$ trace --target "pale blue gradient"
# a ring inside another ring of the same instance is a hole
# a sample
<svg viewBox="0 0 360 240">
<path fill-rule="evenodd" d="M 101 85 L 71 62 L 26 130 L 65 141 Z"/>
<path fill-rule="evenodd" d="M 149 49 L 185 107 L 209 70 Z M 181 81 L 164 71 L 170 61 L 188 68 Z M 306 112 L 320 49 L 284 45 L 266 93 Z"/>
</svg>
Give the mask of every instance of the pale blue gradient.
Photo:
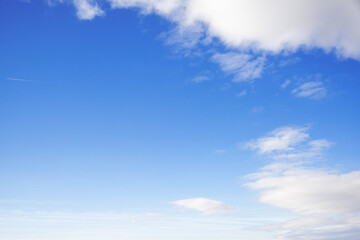
<svg viewBox="0 0 360 240">
<path fill-rule="evenodd" d="M 324 138 L 336 144 L 324 153 L 325 161 L 318 164 L 346 172 L 360 169 L 360 120 L 359 95 L 360 62 L 350 59 L 340 59 L 334 54 L 316 50 L 299 51 L 289 55 L 268 55 L 262 76 L 251 83 L 233 83 L 232 76 L 221 71 L 218 64 L 210 60 L 209 50 L 223 52 L 228 51 L 218 41 L 202 47 L 200 56 L 176 52 L 176 47 L 164 44 L 161 34 L 172 28 L 170 23 L 155 15 L 143 16 L 133 9 L 108 11 L 105 16 L 88 21 L 79 21 L 71 5 L 66 4 L 50 7 L 42 1 L 25 2 L 6 0 L 0 2 L 0 240 L 31 239 L 124 239 L 198 239 L 272 239 L 275 235 L 269 231 L 259 232 L 251 227 L 277 223 L 291 218 L 291 213 L 258 203 L 257 193 L 243 186 L 247 181 L 245 176 L 268 164 L 269 160 L 241 147 L 242 143 L 258 137 L 280 126 L 309 126 L 312 139 Z M 239 212 L 229 216 L 205 216 L 195 211 L 176 208 L 169 202 L 196 197 L 215 199 L 240 208 Z M 298 98 L 292 92 L 299 84 L 315 79 L 323 82 L 327 90 L 326 96 L 320 99 Z M 205 74 L 209 80 L 196 83 L 191 80 Z M 301 60 L 285 66 L 278 64 L 297 58 Z M 284 88 L 280 87 L 288 78 L 291 82 Z M 236 97 L 245 89 L 246 95 Z"/>
</svg>

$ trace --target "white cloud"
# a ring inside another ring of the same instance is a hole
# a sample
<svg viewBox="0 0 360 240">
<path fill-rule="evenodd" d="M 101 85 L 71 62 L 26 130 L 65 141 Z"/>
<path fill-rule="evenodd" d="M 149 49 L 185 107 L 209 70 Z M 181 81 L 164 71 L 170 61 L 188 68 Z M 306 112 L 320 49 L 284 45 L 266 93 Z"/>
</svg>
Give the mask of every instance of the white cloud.
<svg viewBox="0 0 360 240">
<path fill-rule="evenodd" d="M 326 88 L 324 86 L 323 82 L 319 81 L 310 81 L 312 82 L 307 82 L 303 84 L 297 88 L 295 88 L 292 92 L 296 97 L 300 97 L 312 99 L 319 99 L 325 97 L 327 92 Z"/>
<path fill-rule="evenodd" d="M 200 75 L 202 76 L 198 76 L 192 79 L 192 82 L 198 83 L 206 81 L 208 81 L 211 79 L 207 76 L 206 76 Z"/>
<path fill-rule="evenodd" d="M 279 153 L 273 155 L 273 158 L 277 160 L 295 160 L 299 161 L 300 160 L 304 160 L 308 161 L 310 159 L 315 159 L 321 157 L 324 149 L 329 147 L 333 145 L 333 143 L 325 139 L 317 139 L 319 140 L 315 140 L 307 142 L 306 143 L 297 145 L 292 151 L 288 152 L 277 152 Z"/>
<path fill-rule="evenodd" d="M 276 228 L 280 230 L 279 239 L 290 240 L 299 240 L 303 239 L 312 240 L 340 240 L 358 240 L 358 236 L 360 236 L 360 217 L 345 217 L 345 218 L 317 216 L 313 216 L 309 217 L 302 217 L 286 222 Z"/>
<path fill-rule="evenodd" d="M 237 94 L 236 93 L 236 97 L 242 97 L 246 95 L 248 93 L 246 92 L 248 91 L 244 90 L 242 91 Z"/>
<path fill-rule="evenodd" d="M 323 153 L 323 150 L 333 145 L 333 143 L 325 139 L 311 140 L 308 131 L 308 127 L 291 127 L 287 126 L 285 127 L 280 127 L 274 130 L 265 136 L 257 139 L 254 139 L 244 144 L 240 143 L 240 147 L 244 147 L 251 150 L 256 151 L 260 154 L 266 154 L 275 160 L 280 161 L 287 161 L 291 160 L 293 163 L 297 161 L 310 161 L 321 158 Z"/>
<path fill-rule="evenodd" d="M 195 210 L 207 215 L 218 214 L 228 214 L 237 212 L 239 209 L 236 207 L 228 205 L 220 201 L 213 200 L 205 198 L 192 198 L 194 199 L 190 199 L 178 200 L 171 203 L 175 205 L 175 206 L 182 207 Z"/>
<path fill-rule="evenodd" d="M 281 88 L 285 88 L 292 82 L 288 79 L 286 80 L 285 80 L 283 84 L 282 83 Z"/>
<path fill-rule="evenodd" d="M 101 16 L 105 14 L 104 12 L 99 6 L 96 2 L 89 0 L 74 0 L 74 4 L 77 10 L 77 15 L 79 19 L 86 20 L 90 20 L 97 16 Z"/>
<path fill-rule="evenodd" d="M 267 153 L 271 153 L 275 151 L 283 151 L 288 152 L 294 149 L 295 146 L 304 141 L 310 136 L 307 132 L 307 128 L 299 127 L 282 127 L 276 129 L 266 136 L 253 140 L 245 144 L 245 147 L 254 150 L 258 151 L 258 153 L 262 154 Z"/>
<path fill-rule="evenodd" d="M 302 47 L 309 48 L 319 48 L 329 51 L 335 50 L 337 54 L 345 57 L 360 58 L 360 12 L 360 3 L 356 0 L 295 0 L 291 1 L 285 0 L 277 0 L 273 1 L 261 0 L 246 1 L 242 0 L 215 0 L 211 1 L 203 0 L 193 0 L 189 1 L 181 0 L 108 0 L 114 8 L 138 7 L 145 14 L 154 12 L 182 26 L 190 27 L 194 25 L 201 24 L 205 26 L 204 31 L 209 37 L 220 39 L 226 46 L 240 49 L 278 53 L 282 51 L 294 51 Z"/>
<path fill-rule="evenodd" d="M 344 58 L 352 58 L 360 60 L 360 6 L 359 0 L 294 0 L 290 2 L 286 0 L 277 0 L 273 1 L 263 0 L 248 1 L 244 0 L 214 0 L 210 1 L 204 0 L 105 0 L 110 4 L 112 9 L 121 8 L 138 8 L 141 14 L 156 14 L 174 23 L 172 29 L 167 33 L 161 35 L 166 44 L 174 46 L 175 51 L 186 55 L 204 55 L 198 44 L 208 45 L 214 39 L 218 40 L 226 47 L 228 53 L 216 53 L 210 59 L 217 62 L 225 73 L 233 75 L 233 82 L 250 81 L 260 78 L 265 68 L 265 55 L 272 54 L 294 52 L 299 49 L 304 49 L 320 48 L 327 52 L 334 52 Z M 73 0 L 77 10 L 77 14 L 80 19 L 92 19 L 97 16 L 104 15 L 104 11 L 99 7 L 98 0 Z M 295 96 L 316 99 L 324 97 L 327 90 L 322 86 L 313 86 L 309 83 L 294 90 Z M 285 61 L 281 61 L 278 66 L 280 67 L 298 62 L 299 57 Z"/>
<path fill-rule="evenodd" d="M 183 4 L 185 4 L 185 1 L 181 0 L 109 0 L 107 1 L 111 3 L 112 8 L 131 8 L 136 7 L 141 9 L 143 14 L 149 14 L 153 12 L 157 13 L 157 14 L 171 18 L 173 18 L 176 16 L 175 12 L 182 8 Z"/>
<path fill-rule="evenodd" d="M 252 55 L 243 53 L 234 52 L 222 53 L 224 54 L 218 53 L 214 54 L 211 59 L 219 64 L 222 70 L 226 73 L 234 75 L 233 81 L 236 82 L 247 81 L 255 79 L 260 78 L 264 67 L 265 59 L 264 57 L 252 57 Z"/>
<path fill-rule="evenodd" d="M 300 239 L 318 240 L 323 239 L 346 239 L 353 240 L 357 239 L 360 228 L 360 170 L 342 174 L 336 174 L 329 171 L 321 170 L 314 168 L 310 169 L 292 165 L 280 164 L 264 167 L 261 171 L 251 175 L 256 180 L 245 185 L 259 192 L 260 198 L 260 202 L 279 208 L 285 209 L 299 215 L 300 217 L 291 221 L 285 222 L 276 227 L 279 233 L 279 239 L 293 240 Z"/>
<path fill-rule="evenodd" d="M 328 141 L 329 140 L 323 139 L 317 139 L 319 140 L 314 140 L 309 142 L 308 144 L 311 148 L 311 149 L 315 151 L 319 151 L 323 149 L 323 148 L 327 148 L 333 145 L 333 143 Z"/>
<path fill-rule="evenodd" d="M 185 56 L 190 54 L 189 52 L 197 46 L 200 41 L 204 41 L 204 28 L 201 24 L 197 24 L 190 27 L 188 27 L 178 26 L 171 30 L 165 33 L 165 32 L 159 35 L 159 38 L 164 40 L 165 44 L 168 45 L 175 47 L 175 52 L 183 52 Z"/>
<path fill-rule="evenodd" d="M 250 141 L 248 147 L 263 154 L 267 154 L 275 160 L 258 171 L 247 176 L 250 180 L 245 186 L 257 191 L 259 195 L 259 201 L 274 207 L 284 209 L 298 216 L 295 219 L 278 224 L 265 226 L 264 229 L 278 232 L 278 239 L 291 240 L 307 239 L 308 240 L 341 239 L 354 240 L 358 238 L 360 231 L 360 171 L 354 171 L 346 173 L 340 173 L 327 169 L 322 169 L 315 167 L 317 157 L 321 156 L 324 149 L 334 144 L 325 139 L 312 140 L 307 132 L 308 128 L 290 127 L 282 127 L 275 130 L 266 136 Z"/>
<path fill-rule="evenodd" d="M 272 174 L 262 177 L 253 182 L 246 185 L 253 189 L 261 190 L 260 197 L 260 201 L 271 205 L 280 208 L 288 209 L 297 214 L 303 215 L 322 214 L 332 215 L 341 214 L 348 214 L 360 211 L 360 171 L 356 171 L 344 174 L 333 174 L 323 170 L 311 169 L 307 169 L 299 167 L 284 168 L 280 173 L 276 172 L 267 172 Z"/>
</svg>

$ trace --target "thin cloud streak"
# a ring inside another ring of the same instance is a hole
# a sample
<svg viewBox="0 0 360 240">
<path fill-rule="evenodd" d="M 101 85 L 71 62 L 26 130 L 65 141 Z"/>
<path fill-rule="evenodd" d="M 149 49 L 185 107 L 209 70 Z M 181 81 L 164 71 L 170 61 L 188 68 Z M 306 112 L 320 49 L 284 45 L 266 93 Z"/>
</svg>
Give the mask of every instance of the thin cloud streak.
<svg viewBox="0 0 360 240">
<path fill-rule="evenodd" d="M 327 93 L 327 90 L 324 85 L 323 82 L 319 81 L 310 81 L 312 82 L 307 82 L 303 84 L 297 88 L 295 88 L 292 92 L 296 97 L 314 99 L 312 100 L 320 99 L 325 97 Z"/>
<path fill-rule="evenodd" d="M 6 79 L 11 81 L 15 81 L 28 82 L 34 82 L 31 80 L 29 80 L 18 78 L 7 77 Z"/>
</svg>

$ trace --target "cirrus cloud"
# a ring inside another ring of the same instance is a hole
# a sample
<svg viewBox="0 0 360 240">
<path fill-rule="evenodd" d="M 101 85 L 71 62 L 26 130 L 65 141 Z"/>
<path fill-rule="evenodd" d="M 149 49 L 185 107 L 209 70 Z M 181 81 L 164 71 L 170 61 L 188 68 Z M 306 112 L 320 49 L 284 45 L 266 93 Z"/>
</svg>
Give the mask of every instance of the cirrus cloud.
<svg viewBox="0 0 360 240">
<path fill-rule="evenodd" d="M 312 99 L 319 99 L 325 97 L 327 91 L 322 82 L 318 81 L 314 81 L 312 82 L 308 82 L 303 84 L 291 92 L 297 97 L 307 98 Z"/>
</svg>

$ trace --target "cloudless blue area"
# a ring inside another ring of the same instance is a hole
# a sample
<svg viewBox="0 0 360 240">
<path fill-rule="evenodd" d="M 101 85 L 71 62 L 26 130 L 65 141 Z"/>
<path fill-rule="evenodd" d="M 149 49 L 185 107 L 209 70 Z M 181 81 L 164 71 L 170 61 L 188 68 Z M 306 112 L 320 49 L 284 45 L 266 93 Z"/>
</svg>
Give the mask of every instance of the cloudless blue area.
<svg viewBox="0 0 360 240">
<path fill-rule="evenodd" d="M 79 21 L 72 6 L 64 4 L 50 7 L 40 1 L 30 4 L 8 0 L 1 0 L 0 8 L 0 199 L 44 200 L 75 203 L 78 208 L 105 209 L 144 208 L 179 199 L 201 196 L 225 201 L 238 206 L 246 200 L 243 196 L 252 194 L 242 188 L 242 176 L 255 171 L 267 161 L 246 150 L 240 149 L 237 144 L 258 137 L 278 127 L 289 125 L 311 126 L 309 131 L 313 139 L 325 138 L 336 143 L 325 155 L 329 165 L 342 163 L 341 170 L 348 171 L 360 168 L 358 160 L 360 139 L 360 96 L 358 92 L 360 85 L 360 65 L 358 61 L 338 59 L 335 55 L 316 50 L 296 53 L 290 56 L 269 56 L 263 77 L 251 83 L 231 83 L 232 76 L 221 73 L 219 66 L 206 57 L 184 56 L 175 52 L 172 46 L 165 45 L 159 35 L 169 30 L 169 23 L 154 15 L 142 16 L 135 10 L 108 10 L 106 17 L 98 17 L 91 21 Z M 326 98 L 315 100 L 294 97 L 290 91 L 295 85 L 283 90 L 280 86 L 287 79 L 302 79 L 319 74 L 328 90 Z M 211 80 L 198 83 L 190 81 L 205 71 L 211 73 Z M 282 60 L 296 57 L 300 58 L 300 62 L 280 68 L 276 65 Z M 243 90 L 247 90 L 247 96 L 235 97 Z M 222 154 L 215 154 L 218 149 L 227 150 Z M 28 81 L 15 81 L 8 78 L 24 79 Z"/>
</svg>

